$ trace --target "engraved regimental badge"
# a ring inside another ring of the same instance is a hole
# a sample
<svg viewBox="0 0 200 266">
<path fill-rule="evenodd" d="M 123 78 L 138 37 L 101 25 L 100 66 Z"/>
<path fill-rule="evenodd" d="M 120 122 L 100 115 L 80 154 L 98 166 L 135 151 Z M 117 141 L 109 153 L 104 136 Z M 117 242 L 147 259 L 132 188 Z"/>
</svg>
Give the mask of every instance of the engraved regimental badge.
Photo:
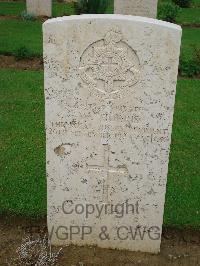
<svg viewBox="0 0 200 266">
<path fill-rule="evenodd" d="M 123 41 L 123 37 L 121 31 L 117 29 L 108 31 L 104 38 L 105 39 L 100 40 L 89 45 L 83 53 L 81 57 L 80 66 L 80 75 L 84 85 L 87 85 L 88 88 L 92 90 L 96 90 L 102 94 L 109 96 L 117 93 L 122 90 L 132 86 L 136 84 L 139 80 L 140 68 L 140 64 L 139 59 L 136 53 L 127 43 Z"/>
</svg>

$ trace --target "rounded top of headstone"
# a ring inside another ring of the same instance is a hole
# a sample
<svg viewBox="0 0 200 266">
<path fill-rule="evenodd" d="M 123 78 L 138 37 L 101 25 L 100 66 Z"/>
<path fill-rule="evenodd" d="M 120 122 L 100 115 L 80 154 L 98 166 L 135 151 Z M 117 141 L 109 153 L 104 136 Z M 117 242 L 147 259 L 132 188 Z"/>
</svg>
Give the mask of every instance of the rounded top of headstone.
<svg viewBox="0 0 200 266">
<path fill-rule="evenodd" d="M 129 21 L 141 23 L 147 23 L 151 25 L 156 25 L 158 26 L 170 28 L 175 30 L 182 31 L 181 26 L 171 23 L 155 19 L 151 18 L 136 16 L 129 15 L 111 14 L 85 14 L 83 15 L 76 15 L 60 17 L 55 18 L 51 19 L 48 20 L 43 23 L 43 27 L 45 27 L 48 25 L 58 23 L 63 23 L 71 21 L 89 20 L 93 20 L 97 19 L 99 20 L 104 19 L 112 20 Z"/>
</svg>

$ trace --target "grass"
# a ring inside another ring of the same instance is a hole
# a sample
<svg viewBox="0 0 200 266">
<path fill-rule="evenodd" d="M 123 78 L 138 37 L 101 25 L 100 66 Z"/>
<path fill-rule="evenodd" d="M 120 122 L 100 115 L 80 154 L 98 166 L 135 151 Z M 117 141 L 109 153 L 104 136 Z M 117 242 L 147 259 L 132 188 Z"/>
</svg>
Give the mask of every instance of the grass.
<svg viewBox="0 0 200 266">
<path fill-rule="evenodd" d="M 191 6 L 194 7 L 200 7 L 200 0 L 191 0 Z M 174 0 L 158 0 L 158 2 L 159 4 L 163 2 L 170 2 Z"/>
<path fill-rule="evenodd" d="M 12 19 L 8 20 L 0 20 L 0 54 L 15 54 L 16 50 L 24 46 L 29 50 L 31 54 L 39 56 L 43 55 L 42 54 L 42 23 L 38 21 L 33 22 L 29 21 L 15 20 Z"/>
<path fill-rule="evenodd" d="M 184 60 L 188 60 L 192 58 L 193 56 L 194 51 L 194 47 L 196 47 L 200 48 L 200 28 L 183 28 L 182 42 L 181 49 L 181 56 Z"/>
<path fill-rule="evenodd" d="M 8 212 L 30 216 L 46 215 L 46 193 L 45 170 L 45 148 L 44 125 L 43 72 L 11 70 L 0 70 L 0 94 L 2 112 L 1 125 L 1 152 L 0 156 L 2 176 L 0 180 L 0 186 L 1 190 L 0 199 L 0 208 L 1 212 Z M 200 108 L 199 104 L 200 98 L 200 80 L 186 80 L 183 79 L 178 81 L 172 143 L 170 159 L 167 192 L 164 221 L 165 225 L 175 226 L 179 227 L 186 226 L 190 226 L 195 227 L 200 226 L 200 195 L 199 164 L 200 156 L 199 152 L 200 148 L 200 134 L 199 130 L 200 122 Z"/>
<path fill-rule="evenodd" d="M 171 149 L 169 169 L 167 192 L 165 211 L 165 217 L 164 221 L 166 225 L 171 225 L 179 227 L 184 226 L 193 226 L 195 227 L 200 226 L 200 172 L 199 168 L 200 154 L 200 133 L 199 129 L 200 123 L 200 108 L 199 104 L 200 100 L 200 92 L 199 88 L 200 84 L 200 80 L 183 80 L 178 81 L 174 121 L 172 143 Z"/>
<path fill-rule="evenodd" d="M 179 11 L 177 16 L 175 20 L 177 21 L 175 23 L 183 25 L 195 24 L 198 25 L 200 24 L 200 0 L 197 0 L 196 2 L 193 2 L 192 6 L 189 8 L 180 8 L 180 11 Z M 171 2 L 171 0 L 160 0 L 158 3 L 158 10 L 162 8 L 162 3 L 165 2 Z M 198 6 L 198 2 L 197 1 L 199 1 L 199 5 Z"/>
<path fill-rule="evenodd" d="M 193 3 L 191 4 L 195 7 L 200 7 L 200 0 L 192 0 Z"/>
<path fill-rule="evenodd" d="M 180 24 L 187 24 L 185 25 L 190 24 L 200 24 L 200 8 L 182 8 L 180 11 L 180 12 L 177 18 L 176 17 L 176 22 Z"/>
<path fill-rule="evenodd" d="M 0 15 L 7 15 L 20 16 L 21 12 L 26 9 L 26 3 L 24 2 L 0 2 Z"/>
<path fill-rule="evenodd" d="M 46 193 L 45 170 L 45 150 L 44 117 L 43 84 L 43 72 L 0 70 L 0 95 L 1 117 L 0 121 L 1 135 L 1 140 L 0 144 L 1 148 L 0 163 L 1 172 L 0 185 L 0 210 L 12 213 L 37 216 L 46 214 Z"/>
<path fill-rule="evenodd" d="M 54 3 L 53 5 L 52 14 L 53 12 L 53 17 L 66 16 L 73 15 L 74 13 L 74 9 L 73 4 L 69 3 L 68 4 L 64 3 Z"/>
</svg>

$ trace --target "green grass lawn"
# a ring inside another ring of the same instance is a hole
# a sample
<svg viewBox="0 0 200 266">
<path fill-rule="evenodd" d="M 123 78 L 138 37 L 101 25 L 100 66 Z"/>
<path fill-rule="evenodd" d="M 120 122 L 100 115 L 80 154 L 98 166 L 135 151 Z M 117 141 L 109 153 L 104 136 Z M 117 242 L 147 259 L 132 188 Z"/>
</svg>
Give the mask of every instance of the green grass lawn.
<svg viewBox="0 0 200 266">
<path fill-rule="evenodd" d="M 176 19 L 176 22 L 182 24 L 200 24 L 200 8 L 182 8 L 179 13 L 179 14 Z"/>
<path fill-rule="evenodd" d="M 46 215 L 46 192 L 45 169 L 45 148 L 44 109 L 43 86 L 43 72 L 8 70 L 0 69 L 0 103 L 2 116 L 1 119 L 1 148 L 2 152 L 0 153 L 1 171 L 2 176 L 0 180 L 0 208 L 1 212 L 5 212 L 26 215 Z M 199 152 L 200 148 L 200 108 L 199 104 L 200 98 L 200 80 L 186 80 L 178 80 L 178 83 L 172 142 L 169 170 L 164 222 L 167 225 L 180 227 L 185 226 L 190 226 L 195 227 L 200 226 L 200 179 L 199 166 L 200 156 Z"/>
<path fill-rule="evenodd" d="M 0 54 L 14 54 L 16 50 L 23 46 L 27 47 L 30 51 L 32 53 L 38 56 L 42 56 L 42 23 L 38 21 L 33 22 L 29 21 L 30 22 L 19 20 L 15 20 L 12 19 L 8 20 L 0 20 Z"/>
<path fill-rule="evenodd" d="M 0 210 L 18 214 L 33 215 L 42 215 L 46 213 L 46 193 L 45 170 L 45 144 L 44 121 L 43 77 L 43 72 L 0 70 L 0 102 L 1 110 L 0 125 L 1 131 L 0 144 L 1 148 L 0 163 L 1 172 L 0 185 Z"/>
<path fill-rule="evenodd" d="M 183 28 L 182 42 L 181 49 L 181 57 L 186 60 L 191 59 L 193 56 L 195 48 L 196 47 L 200 49 L 200 28 Z"/>
<path fill-rule="evenodd" d="M 191 6 L 194 7 L 200 7 L 200 0 L 192 0 L 191 2 Z M 163 2 L 169 2 L 173 0 L 158 0 L 158 2 L 159 4 Z"/>
<path fill-rule="evenodd" d="M 190 8 L 180 8 L 180 10 L 178 13 L 177 17 L 175 18 L 176 22 L 175 23 L 183 25 L 192 24 L 196 24 L 196 25 L 200 24 L 200 5 L 200 0 L 198 0 L 195 2 L 194 1 Z M 169 2 L 172 0 L 159 0 L 158 5 L 158 12 L 162 7 L 162 3 L 165 2 Z"/>
<path fill-rule="evenodd" d="M 165 225 L 181 227 L 182 226 L 191 226 L 200 227 L 200 171 L 199 167 L 200 157 L 200 104 L 200 80 L 190 80 L 182 79 L 178 81 L 176 100 L 173 131 L 170 158 L 168 179 L 167 192 L 164 221 Z"/>
<path fill-rule="evenodd" d="M 74 9 L 73 4 L 59 3 L 53 3 L 52 13 L 53 17 L 66 16 L 73 15 L 74 13 Z"/>
<path fill-rule="evenodd" d="M 21 12 L 25 10 L 26 8 L 26 3 L 24 2 L 0 2 L 0 15 L 9 15 L 20 16 Z"/>
</svg>

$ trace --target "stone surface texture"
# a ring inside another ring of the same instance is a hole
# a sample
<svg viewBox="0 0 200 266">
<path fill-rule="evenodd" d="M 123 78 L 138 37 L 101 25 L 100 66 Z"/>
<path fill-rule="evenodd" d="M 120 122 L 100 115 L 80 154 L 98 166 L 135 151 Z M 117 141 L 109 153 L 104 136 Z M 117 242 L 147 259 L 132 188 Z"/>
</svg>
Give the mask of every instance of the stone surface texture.
<svg viewBox="0 0 200 266">
<path fill-rule="evenodd" d="M 176 25 L 148 18 L 118 15 L 81 15 L 47 20 L 43 25 L 44 43 L 46 126 L 46 148 L 48 196 L 48 227 L 54 245 L 97 245 L 104 248 L 111 248 L 158 253 L 160 249 L 160 239 L 159 234 L 162 230 L 163 217 L 173 117 L 181 37 L 181 28 Z M 133 204 L 126 209 L 126 213 L 119 218 L 120 208 L 128 204 Z M 86 215 L 87 207 L 92 214 L 94 208 L 94 214 Z M 98 216 L 98 208 L 103 210 Z M 88 235 L 81 235 L 82 230 Z M 138 229 L 143 233 L 140 237 Z"/>
<path fill-rule="evenodd" d="M 129 15 L 138 16 L 148 17 L 152 18 L 156 18 L 157 14 L 157 4 L 158 0 L 114 0 L 114 13 L 117 14 Z"/>
<path fill-rule="evenodd" d="M 46 16 L 51 17 L 52 15 L 52 0 L 26 0 L 27 11 L 28 13 L 32 13 L 38 16 Z"/>
</svg>

